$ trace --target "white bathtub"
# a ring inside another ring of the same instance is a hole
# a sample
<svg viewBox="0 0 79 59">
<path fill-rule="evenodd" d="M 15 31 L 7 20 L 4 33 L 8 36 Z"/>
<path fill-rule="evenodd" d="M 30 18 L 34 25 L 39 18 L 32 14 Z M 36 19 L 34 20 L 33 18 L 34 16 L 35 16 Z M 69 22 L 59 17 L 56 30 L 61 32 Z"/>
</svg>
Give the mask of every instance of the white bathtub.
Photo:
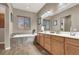
<svg viewBox="0 0 79 59">
<path fill-rule="evenodd" d="M 21 39 L 27 41 L 27 43 L 33 43 L 34 39 L 37 34 L 36 33 L 34 34 L 17 34 L 12 37 L 13 38 L 17 39 Z"/>
</svg>

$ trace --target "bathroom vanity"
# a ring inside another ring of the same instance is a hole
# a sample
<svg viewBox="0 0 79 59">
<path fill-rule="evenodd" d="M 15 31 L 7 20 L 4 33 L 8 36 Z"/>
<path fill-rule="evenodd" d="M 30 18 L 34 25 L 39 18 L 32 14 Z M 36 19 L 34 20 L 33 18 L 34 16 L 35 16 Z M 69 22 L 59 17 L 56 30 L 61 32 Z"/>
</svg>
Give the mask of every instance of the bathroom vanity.
<svg viewBox="0 0 79 59">
<path fill-rule="evenodd" d="M 39 32 L 37 36 L 37 38 L 36 42 L 43 48 L 45 48 L 43 49 L 54 55 L 78 55 L 79 53 L 79 36 L 72 36 L 68 34 L 63 34 L 49 33 L 43 32 Z"/>
</svg>

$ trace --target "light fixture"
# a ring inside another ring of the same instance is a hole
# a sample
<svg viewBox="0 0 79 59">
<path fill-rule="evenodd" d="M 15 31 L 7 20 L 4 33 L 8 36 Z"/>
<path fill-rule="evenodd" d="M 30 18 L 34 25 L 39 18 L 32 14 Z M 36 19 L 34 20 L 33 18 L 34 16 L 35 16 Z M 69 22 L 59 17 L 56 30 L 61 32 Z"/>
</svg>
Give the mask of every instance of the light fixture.
<svg viewBox="0 0 79 59">
<path fill-rule="evenodd" d="M 28 4 L 30 3 L 26 4 L 26 9 L 29 9 L 30 8 L 30 4 Z"/>
<path fill-rule="evenodd" d="M 41 18 L 45 18 L 49 16 L 52 16 L 54 14 L 53 11 L 54 10 L 50 10 L 48 11 L 41 16 Z"/>
<path fill-rule="evenodd" d="M 27 6 L 26 9 L 29 9 L 31 7 Z"/>
</svg>

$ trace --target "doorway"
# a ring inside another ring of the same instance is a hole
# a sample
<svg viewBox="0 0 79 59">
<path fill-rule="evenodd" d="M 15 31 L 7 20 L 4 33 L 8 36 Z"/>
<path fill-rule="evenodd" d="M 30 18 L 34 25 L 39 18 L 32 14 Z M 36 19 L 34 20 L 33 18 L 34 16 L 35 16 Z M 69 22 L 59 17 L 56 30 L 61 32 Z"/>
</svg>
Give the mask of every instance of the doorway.
<svg viewBox="0 0 79 59">
<path fill-rule="evenodd" d="M 65 29 L 63 30 L 68 31 L 70 31 L 71 23 L 71 15 L 67 15 L 69 16 L 65 16 L 65 18 L 64 23 L 65 23 L 64 27 Z"/>
</svg>

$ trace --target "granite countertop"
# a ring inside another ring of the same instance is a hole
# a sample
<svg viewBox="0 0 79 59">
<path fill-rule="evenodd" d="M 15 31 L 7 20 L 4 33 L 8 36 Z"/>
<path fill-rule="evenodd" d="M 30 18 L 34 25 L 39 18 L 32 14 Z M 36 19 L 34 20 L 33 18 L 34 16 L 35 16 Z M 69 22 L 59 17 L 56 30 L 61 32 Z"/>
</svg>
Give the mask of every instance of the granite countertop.
<svg viewBox="0 0 79 59">
<path fill-rule="evenodd" d="M 55 33 L 45 32 L 38 32 L 44 34 L 55 35 L 65 37 L 77 39 L 79 39 L 79 35 L 77 35 L 73 36 L 68 33 L 63 32 L 65 33 L 58 33 L 60 34 Z"/>
</svg>

